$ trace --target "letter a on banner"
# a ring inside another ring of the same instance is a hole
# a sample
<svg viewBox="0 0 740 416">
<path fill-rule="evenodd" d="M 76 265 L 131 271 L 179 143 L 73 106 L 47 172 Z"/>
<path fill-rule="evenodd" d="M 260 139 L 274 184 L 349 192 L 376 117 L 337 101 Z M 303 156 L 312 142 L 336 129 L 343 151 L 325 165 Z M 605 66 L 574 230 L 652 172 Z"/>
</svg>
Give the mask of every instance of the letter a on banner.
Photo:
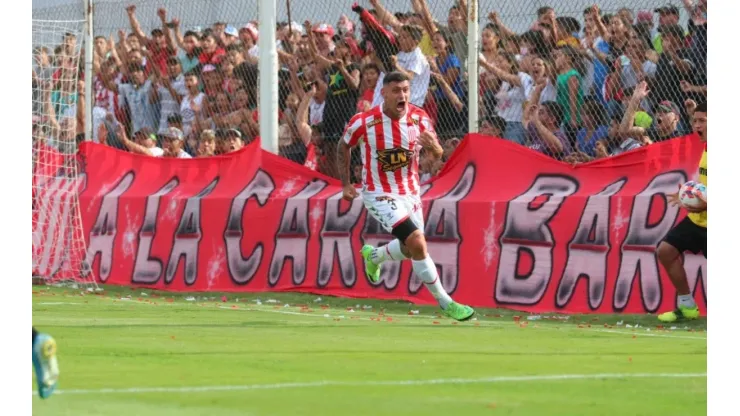
<svg viewBox="0 0 740 416">
<path fill-rule="evenodd" d="M 90 232 L 90 239 L 85 262 L 92 267 L 93 261 L 98 254 L 102 255 L 100 258 L 99 277 L 103 283 L 107 280 L 111 271 L 111 266 L 114 248 L 114 241 L 117 233 L 118 211 L 119 206 L 118 202 L 121 195 L 129 189 L 133 182 L 134 178 L 134 173 L 130 172 L 123 176 L 117 185 L 103 197 L 100 209 L 95 223 Z"/>
<path fill-rule="evenodd" d="M 574 194 L 578 188 L 578 182 L 573 178 L 565 176 L 541 175 L 536 178 L 532 186 L 525 193 L 509 202 L 506 215 L 505 227 L 501 239 L 501 252 L 495 288 L 495 298 L 498 303 L 529 305 L 538 303 L 544 294 L 552 272 L 553 261 L 552 252 L 556 241 L 548 224 L 558 211 L 567 196 Z M 524 260 L 523 256 L 529 257 L 531 264 L 530 271 L 524 275 L 518 275 L 519 264 Z M 544 202 L 537 201 L 544 198 Z"/>
</svg>

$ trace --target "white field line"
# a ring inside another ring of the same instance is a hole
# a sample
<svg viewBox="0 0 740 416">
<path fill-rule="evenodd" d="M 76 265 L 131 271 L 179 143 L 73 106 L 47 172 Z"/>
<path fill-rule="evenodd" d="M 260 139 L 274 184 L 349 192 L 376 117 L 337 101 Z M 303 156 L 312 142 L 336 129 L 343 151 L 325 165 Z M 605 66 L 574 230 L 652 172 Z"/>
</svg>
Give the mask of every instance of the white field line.
<svg viewBox="0 0 740 416">
<path fill-rule="evenodd" d="M 417 319 L 438 319 L 442 320 L 447 318 L 439 318 L 435 316 L 420 315 L 387 314 L 381 315 L 372 315 L 373 312 L 362 310 L 352 312 L 333 309 L 319 310 L 315 313 L 296 312 L 283 310 L 260 308 L 255 305 L 250 305 L 245 308 L 241 308 L 235 309 L 231 307 L 223 306 L 219 306 L 218 309 L 228 310 L 269 313 L 300 316 L 304 317 L 324 319 L 337 318 L 344 315 L 348 321 L 350 316 L 363 317 L 380 317 L 405 318 L 410 320 Z M 644 330 L 638 331 L 626 331 L 592 328 L 587 328 L 588 331 L 622 335 L 631 335 L 666 338 L 701 340 L 706 341 L 708 337 L 650 333 Z M 484 320 L 472 321 L 476 322 L 483 326 L 512 326 L 519 324 L 515 322 L 501 322 Z M 143 302 L 133 302 L 134 304 L 139 305 L 161 306 L 162 305 L 173 306 L 192 305 L 199 302 L 185 303 L 180 302 L 174 303 L 163 302 L 156 305 Z M 542 325 L 536 329 L 541 329 L 572 332 L 574 329 L 566 327 L 554 328 Z M 72 302 L 48 302 L 39 304 L 45 305 L 66 304 L 79 304 Z M 117 303 L 118 306 L 134 299 L 121 298 L 115 300 L 125 300 L 121 303 Z M 522 320 L 522 322 L 530 322 L 527 320 Z M 537 321 L 532 321 L 535 326 Z"/>
<path fill-rule="evenodd" d="M 54 394 L 85 395 L 118 394 L 173 393 L 191 393 L 229 391 L 298 389 L 334 386 L 339 387 L 394 386 L 414 386 L 460 384 L 473 384 L 551 381 L 606 379 L 661 378 L 706 378 L 708 373 L 602 373 L 600 374 L 564 374 L 544 375 L 500 376 L 481 378 L 452 378 L 405 380 L 368 381 L 321 381 L 263 384 L 239 385 L 172 387 L 146 387 L 86 389 L 57 390 Z"/>
<path fill-rule="evenodd" d="M 645 331 L 623 331 L 593 328 L 588 328 L 587 331 L 592 331 L 611 334 L 644 336 L 670 338 L 700 340 L 706 341 L 707 337 L 700 337 L 665 334 L 656 334 Z M 319 313 L 315 314 L 272 309 L 252 308 L 236 309 L 220 305 L 219 309 L 225 309 L 238 311 L 257 312 L 271 313 L 293 315 L 323 319 L 338 318 L 340 315 L 333 315 L 326 313 L 327 317 Z M 401 318 L 409 318 L 410 320 L 422 318 L 427 319 L 448 319 L 422 315 L 411 315 L 385 314 L 382 316 Z M 513 326 L 518 324 L 514 322 L 499 322 L 482 320 L 484 321 L 473 321 L 478 323 L 482 326 Z M 547 326 L 541 326 L 536 329 L 541 329 L 573 332 L 575 329 L 567 327 L 554 328 Z M 360 314 L 356 314 L 349 312 L 343 315 L 347 320 L 347 316 L 368 317 L 367 312 L 361 310 Z"/>
<path fill-rule="evenodd" d="M 35 304 L 40 305 L 77 305 L 82 303 L 76 302 L 40 302 Z"/>
</svg>

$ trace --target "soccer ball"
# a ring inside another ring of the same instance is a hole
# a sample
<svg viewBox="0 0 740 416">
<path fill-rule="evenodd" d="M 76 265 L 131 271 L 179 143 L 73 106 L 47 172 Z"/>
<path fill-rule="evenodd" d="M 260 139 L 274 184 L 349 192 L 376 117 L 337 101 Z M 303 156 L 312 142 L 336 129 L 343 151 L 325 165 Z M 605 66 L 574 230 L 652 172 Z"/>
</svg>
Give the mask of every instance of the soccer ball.
<svg viewBox="0 0 740 416">
<path fill-rule="evenodd" d="M 703 205 L 706 200 L 707 190 L 705 185 L 695 181 L 689 181 L 682 185 L 679 192 L 679 198 L 683 206 L 695 208 Z"/>
</svg>

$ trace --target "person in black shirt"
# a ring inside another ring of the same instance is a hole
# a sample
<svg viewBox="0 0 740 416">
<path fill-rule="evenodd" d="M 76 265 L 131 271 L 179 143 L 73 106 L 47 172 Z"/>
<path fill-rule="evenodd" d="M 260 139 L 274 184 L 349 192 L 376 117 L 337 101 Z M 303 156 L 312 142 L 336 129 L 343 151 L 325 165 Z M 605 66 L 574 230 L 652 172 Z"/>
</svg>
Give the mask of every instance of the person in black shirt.
<svg viewBox="0 0 740 416">
<path fill-rule="evenodd" d="M 324 79 L 327 86 L 325 107 L 322 120 L 324 136 L 326 140 L 337 142 L 343 133 L 345 125 L 356 112 L 357 101 L 359 97 L 360 69 L 356 64 L 352 63 L 351 50 L 345 39 L 340 36 L 335 36 L 333 40 L 335 47 L 332 58 L 327 58 L 319 54 L 312 37 L 309 37 L 311 55 L 320 67 L 326 71 Z"/>
<path fill-rule="evenodd" d="M 676 103 L 683 103 L 686 97 L 680 86 L 682 80 L 695 85 L 694 73 L 696 69 L 695 56 L 686 48 L 683 28 L 677 25 L 666 25 L 661 28 L 663 52 L 658 60 L 655 77 L 650 78 L 650 90 L 656 103 L 667 100 Z"/>
<path fill-rule="evenodd" d="M 336 37 L 335 42 L 334 60 L 327 69 L 325 79 L 328 88 L 323 120 L 325 138 L 329 140 L 338 141 L 342 134 L 347 123 L 356 112 L 357 102 L 359 98 L 360 67 L 351 61 L 351 50 L 344 38 Z"/>
</svg>

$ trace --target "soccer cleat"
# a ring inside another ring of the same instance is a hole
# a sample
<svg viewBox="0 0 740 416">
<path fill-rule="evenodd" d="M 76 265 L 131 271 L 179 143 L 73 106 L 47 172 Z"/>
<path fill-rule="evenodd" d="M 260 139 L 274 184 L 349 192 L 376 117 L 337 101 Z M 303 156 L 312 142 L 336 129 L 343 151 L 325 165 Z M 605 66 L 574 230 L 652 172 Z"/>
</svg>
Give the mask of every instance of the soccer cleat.
<svg viewBox="0 0 740 416">
<path fill-rule="evenodd" d="M 692 308 L 680 306 L 673 311 L 668 312 L 658 315 L 658 320 L 665 323 L 670 323 L 682 320 L 693 320 L 699 318 L 699 310 L 696 306 Z"/>
<path fill-rule="evenodd" d="M 35 371 L 39 395 L 42 399 L 48 398 L 54 391 L 58 382 L 59 370 L 56 355 L 56 342 L 52 337 L 46 334 L 38 334 L 32 346 L 33 367 Z"/>
<path fill-rule="evenodd" d="M 361 250 L 361 254 L 363 257 L 365 265 L 365 269 L 367 277 L 369 278 L 371 282 L 376 283 L 379 281 L 380 275 L 380 266 L 372 262 L 371 257 L 374 250 L 374 247 L 370 245 L 364 245 Z"/>
<path fill-rule="evenodd" d="M 455 302 L 451 302 L 444 311 L 445 315 L 449 317 L 458 321 L 465 321 L 471 318 L 475 313 L 474 309 L 466 305 L 463 305 Z"/>
</svg>

